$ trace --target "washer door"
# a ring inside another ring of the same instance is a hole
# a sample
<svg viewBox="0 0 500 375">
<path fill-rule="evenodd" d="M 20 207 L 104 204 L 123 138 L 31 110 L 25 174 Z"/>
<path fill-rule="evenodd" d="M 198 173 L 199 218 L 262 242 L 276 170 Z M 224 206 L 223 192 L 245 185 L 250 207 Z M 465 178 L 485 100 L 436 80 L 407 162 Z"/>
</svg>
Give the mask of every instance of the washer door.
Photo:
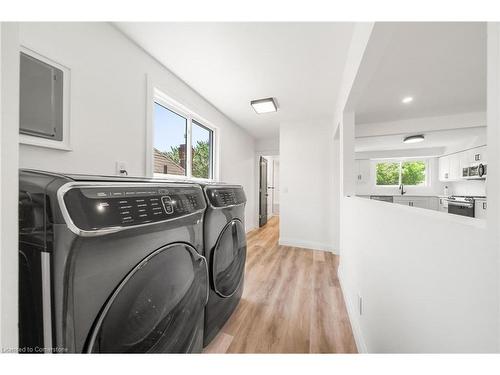
<svg viewBox="0 0 500 375">
<path fill-rule="evenodd" d="M 108 300 L 96 322 L 95 327 L 89 339 L 87 352 L 116 353 L 144 353 L 148 352 L 177 353 L 190 352 L 194 343 L 200 334 L 199 322 L 203 320 L 203 312 L 208 296 L 208 277 L 206 260 L 191 246 L 179 243 L 166 246 L 156 251 L 143 260 L 128 274 Z"/>
<path fill-rule="evenodd" d="M 212 272 L 211 274 L 213 287 L 216 293 L 222 297 L 229 297 L 233 295 L 237 289 L 243 277 L 246 258 L 246 237 L 243 225 L 240 220 L 234 219 L 225 226 L 218 239 L 212 254 Z"/>
</svg>

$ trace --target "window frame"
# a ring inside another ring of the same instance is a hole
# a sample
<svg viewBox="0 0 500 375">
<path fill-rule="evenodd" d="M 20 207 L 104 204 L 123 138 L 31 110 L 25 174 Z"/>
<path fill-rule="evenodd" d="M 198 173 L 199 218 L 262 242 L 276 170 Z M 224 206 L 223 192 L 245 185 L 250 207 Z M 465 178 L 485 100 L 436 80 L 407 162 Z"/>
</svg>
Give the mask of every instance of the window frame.
<svg viewBox="0 0 500 375">
<path fill-rule="evenodd" d="M 39 60 L 60 70 L 63 72 L 63 80 L 62 129 L 62 140 L 60 141 L 22 133 L 19 131 L 19 144 L 55 149 L 65 151 L 72 151 L 71 145 L 70 118 L 70 94 L 71 70 L 67 67 L 49 58 L 44 56 L 25 46 L 21 45 L 19 49 L 19 58 L 21 58 L 21 52 L 35 59 Z"/>
<path fill-rule="evenodd" d="M 381 159 L 376 159 L 372 160 L 373 164 L 373 175 L 374 177 L 373 182 L 375 187 L 380 188 L 392 188 L 400 186 L 402 182 L 402 164 L 406 162 L 412 162 L 420 161 L 425 164 L 425 179 L 423 183 L 418 185 L 405 185 L 403 186 L 417 187 L 421 187 L 421 188 L 429 186 L 429 177 L 430 179 L 429 170 L 430 164 L 428 158 L 414 157 L 416 158 L 403 158 Z M 396 185 L 377 185 L 377 164 L 381 163 L 399 163 L 399 176 L 398 180 L 400 182 Z"/>
<path fill-rule="evenodd" d="M 150 115 L 149 125 L 150 133 L 148 141 L 149 153 L 150 157 L 147 161 L 147 174 L 154 178 L 162 178 L 199 181 L 202 182 L 218 180 L 218 154 L 217 150 L 218 144 L 218 129 L 210 122 L 193 111 L 181 104 L 165 93 L 157 88 L 153 88 L 150 103 L 149 115 Z M 192 152 L 186 152 L 186 175 L 181 175 L 167 174 L 154 172 L 154 108 L 156 103 L 173 112 L 183 117 L 187 120 L 186 133 L 186 149 L 191 151 L 192 143 L 192 131 L 193 121 L 197 125 L 210 131 L 211 148 L 210 159 L 210 166 L 209 171 L 211 174 L 211 178 L 201 178 L 192 176 Z"/>
</svg>

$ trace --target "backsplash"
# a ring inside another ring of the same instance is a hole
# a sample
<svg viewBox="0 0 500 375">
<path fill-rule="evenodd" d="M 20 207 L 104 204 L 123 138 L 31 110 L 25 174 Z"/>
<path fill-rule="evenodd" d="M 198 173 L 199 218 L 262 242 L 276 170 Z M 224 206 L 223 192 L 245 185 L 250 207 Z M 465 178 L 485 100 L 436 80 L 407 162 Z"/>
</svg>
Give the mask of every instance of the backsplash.
<svg viewBox="0 0 500 375">
<path fill-rule="evenodd" d="M 449 194 L 459 195 L 480 196 L 486 196 L 486 180 L 471 180 L 469 181 L 450 182 L 448 186 L 449 188 Z"/>
</svg>

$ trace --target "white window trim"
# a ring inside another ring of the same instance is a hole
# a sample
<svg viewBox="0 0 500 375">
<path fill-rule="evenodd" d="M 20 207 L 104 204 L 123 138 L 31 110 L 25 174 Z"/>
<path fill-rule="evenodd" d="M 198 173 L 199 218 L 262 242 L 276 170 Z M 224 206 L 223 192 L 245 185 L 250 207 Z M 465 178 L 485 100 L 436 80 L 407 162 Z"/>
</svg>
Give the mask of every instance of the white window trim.
<svg viewBox="0 0 500 375">
<path fill-rule="evenodd" d="M 375 187 L 380 188 L 390 188 L 399 187 L 401 184 L 391 185 L 377 185 L 377 163 L 400 163 L 399 176 L 399 182 L 402 183 L 402 171 L 401 166 L 403 162 L 410 161 L 423 161 L 425 164 L 425 180 L 423 184 L 417 185 L 404 185 L 406 186 L 418 188 L 425 188 L 430 186 L 430 167 L 429 158 L 415 157 L 410 158 L 400 158 L 378 159 L 372 159 L 372 167 L 373 183 Z"/>
<path fill-rule="evenodd" d="M 219 133 L 218 128 L 209 121 L 174 99 L 168 94 L 164 90 L 160 89 L 148 78 L 147 113 L 146 152 L 146 175 L 155 178 L 162 178 L 203 182 L 218 181 L 219 177 Z M 154 104 L 155 102 L 180 115 L 187 119 L 187 130 L 186 149 L 191 150 L 191 129 L 193 120 L 212 131 L 212 157 L 213 161 L 212 172 L 212 178 L 208 179 L 194 177 L 191 175 L 192 171 L 191 164 L 192 162 L 191 157 L 187 157 L 186 164 L 186 175 L 177 175 L 158 173 L 154 173 L 154 150 L 153 146 L 154 142 Z"/>
<path fill-rule="evenodd" d="M 20 51 L 32 57 L 55 67 L 63 71 L 63 139 L 59 141 L 38 137 L 26 134 L 19 134 L 19 143 L 22 144 L 39 147 L 54 149 L 65 151 L 72 151 L 71 144 L 70 119 L 70 90 L 71 70 L 67 67 L 49 58 L 44 56 L 25 46 L 20 46 Z"/>
</svg>

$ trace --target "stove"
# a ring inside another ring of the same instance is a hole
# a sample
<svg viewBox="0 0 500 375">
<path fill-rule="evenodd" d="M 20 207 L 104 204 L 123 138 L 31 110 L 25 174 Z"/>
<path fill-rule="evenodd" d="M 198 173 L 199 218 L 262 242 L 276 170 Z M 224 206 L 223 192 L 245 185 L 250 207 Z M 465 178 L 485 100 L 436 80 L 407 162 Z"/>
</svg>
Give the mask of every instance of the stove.
<svg viewBox="0 0 500 375">
<path fill-rule="evenodd" d="M 448 198 L 448 213 L 464 216 L 470 217 L 474 217 L 475 198 L 479 198 L 480 197 L 466 196 L 460 196 L 454 195 L 449 197 Z"/>
</svg>

